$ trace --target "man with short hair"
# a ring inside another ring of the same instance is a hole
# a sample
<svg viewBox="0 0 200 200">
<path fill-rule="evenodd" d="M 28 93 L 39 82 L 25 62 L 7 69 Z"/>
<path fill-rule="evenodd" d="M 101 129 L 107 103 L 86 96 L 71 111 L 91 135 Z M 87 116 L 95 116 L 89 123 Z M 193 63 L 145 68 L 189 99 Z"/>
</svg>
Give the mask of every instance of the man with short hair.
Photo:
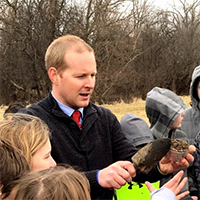
<svg viewBox="0 0 200 200">
<path fill-rule="evenodd" d="M 90 46 L 79 37 L 71 35 L 66 35 L 54 40 L 47 49 L 45 57 L 45 62 L 49 77 L 52 83 L 52 90 L 48 97 L 37 103 L 32 105 L 28 108 L 22 110 L 22 112 L 38 116 L 47 123 L 52 133 L 52 137 L 51 141 L 52 147 L 52 155 L 57 163 L 66 163 L 73 166 L 79 166 L 85 173 L 90 182 L 92 199 L 112 199 L 114 192 L 113 188 L 117 189 L 131 181 L 133 177 L 137 181 L 143 182 L 147 180 L 156 181 L 164 176 L 155 167 L 148 175 L 140 173 L 136 176 L 136 171 L 131 161 L 131 157 L 137 152 L 127 141 L 121 129 L 120 124 L 114 114 L 110 110 L 96 105 L 89 101 L 95 86 L 95 79 L 97 72 L 96 62 L 95 58 L 94 51 Z M 170 163 L 165 164 L 160 164 L 161 171 L 170 173 L 174 171 L 174 166 Z M 193 159 L 189 153 L 186 159 L 179 165 L 186 168 Z M 76 116 L 76 120 L 73 116 L 73 111 L 79 112 L 80 119 Z"/>
</svg>

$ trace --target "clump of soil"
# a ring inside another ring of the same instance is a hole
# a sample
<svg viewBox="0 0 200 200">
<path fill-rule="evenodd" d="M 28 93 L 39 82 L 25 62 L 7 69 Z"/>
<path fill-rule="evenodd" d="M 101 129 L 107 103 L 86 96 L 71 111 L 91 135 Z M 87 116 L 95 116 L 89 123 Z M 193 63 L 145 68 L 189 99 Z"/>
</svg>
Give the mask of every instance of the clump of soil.
<svg viewBox="0 0 200 200">
<path fill-rule="evenodd" d="M 189 150 L 189 145 L 186 141 L 174 139 L 171 140 L 171 145 L 170 150 L 181 152 L 184 152 Z"/>
<path fill-rule="evenodd" d="M 169 151 L 166 156 L 166 157 L 175 162 L 180 162 L 182 158 L 184 158 L 188 152 L 189 150 L 189 145 L 186 141 L 174 139 L 172 139 L 171 142 L 171 146 Z"/>
</svg>

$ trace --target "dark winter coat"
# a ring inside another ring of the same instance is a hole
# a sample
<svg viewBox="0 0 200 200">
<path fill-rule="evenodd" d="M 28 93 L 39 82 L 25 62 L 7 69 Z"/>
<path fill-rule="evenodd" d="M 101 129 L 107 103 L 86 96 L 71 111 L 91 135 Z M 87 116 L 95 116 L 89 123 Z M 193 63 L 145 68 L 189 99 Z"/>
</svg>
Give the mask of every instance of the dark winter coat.
<svg viewBox="0 0 200 200">
<path fill-rule="evenodd" d="M 82 125 L 82 129 L 79 128 L 75 121 L 61 110 L 56 101 L 50 93 L 48 97 L 38 103 L 32 105 L 28 108 L 22 110 L 21 112 L 37 116 L 47 123 L 52 134 L 51 142 L 52 146 L 52 156 L 57 163 L 66 163 L 73 166 L 79 166 L 85 173 L 89 180 L 91 188 L 91 199 L 112 199 L 113 195 L 113 190 L 103 188 L 98 185 L 96 177 L 98 169 L 102 169 L 119 160 L 131 160 L 131 157 L 136 153 L 136 149 L 131 146 L 127 141 L 121 129 L 121 127 L 115 115 L 111 113 L 111 111 L 105 108 L 90 103 L 87 107 L 84 108 L 84 115 Z M 159 180 L 162 176 L 155 167 L 148 175 L 140 173 L 138 175 L 133 181 L 143 182 L 146 180 L 153 182 Z"/>
</svg>

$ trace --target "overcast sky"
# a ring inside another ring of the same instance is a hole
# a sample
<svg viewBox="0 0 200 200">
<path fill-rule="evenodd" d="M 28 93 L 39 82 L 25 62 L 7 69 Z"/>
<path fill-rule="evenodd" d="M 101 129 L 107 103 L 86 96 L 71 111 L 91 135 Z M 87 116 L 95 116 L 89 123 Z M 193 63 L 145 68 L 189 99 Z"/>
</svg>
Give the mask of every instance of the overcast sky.
<svg viewBox="0 0 200 200">
<path fill-rule="evenodd" d="M 182 8 L 181 4 L 179 0 L 150 0 L 150 2 L 154 2 L 153 4 L 158 6 L 164 9 L 169 8 L 171 8 L 174 4 L 176 7 L 176 8 L 180 7 Z M 181 0 L 187 4 L 192 5 L 190 4 L 194 3 L 195 0 Z"/>
<path fill-rule="evenodd" d="M 151 2 L 155 2 L 153 4 L 160 7 L 164 9 L 169 8 L 173 5 L 174 5 L 175 3 L 176 7 L 180 5 L 181 5 L 179 1 L 180 0 L 151 0 Z M 194 1 L 192 0 L 188 0 L 186 1 L 191 3 Z"/>
</svg>

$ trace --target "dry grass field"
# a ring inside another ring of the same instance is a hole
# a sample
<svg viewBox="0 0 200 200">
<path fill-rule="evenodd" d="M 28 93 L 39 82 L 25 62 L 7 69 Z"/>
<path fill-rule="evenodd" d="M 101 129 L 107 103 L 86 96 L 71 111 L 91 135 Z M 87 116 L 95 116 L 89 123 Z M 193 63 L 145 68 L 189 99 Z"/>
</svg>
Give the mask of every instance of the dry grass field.
<svg viewBox="0 0 200 200">
<path fill-rule="evenodd" d="M 145 101 L 144 101 L 141 99 L 135 99 L 133 103 L 129 104 L 122 103 L 118 103 L 111 105 L 102 105 L 105 107 L 109 109 L 117 116 L 118 120 L 121 120 L 121 117 L 127 113 L 132 113 L 140 117 L 146 121 L 149 124 L 147 116 L 146 118 L 145 107 Z M 189 107 L 190 100 L 190 96 L 180 96 L 187 105 Z"/>
<path fill-rule="evenodd" d="M 144 101 L 141 99 L 134 99 L 133 103 L 128 104 L 122 103 L 115 103 L 111 105 L 107 105 L 107 104 L 101 106 L 108 108 L 109 109 L 117 116 L 118 120 L 121 120 L 121 118 L 124 114 L 128 113 L 132 113 L 142 118 L 148 123 L 148 120 L 146 116 L 145 109 L 145 101 Z M 185 103 L 189 106 L 190 98 L 189 96 L 181 96 L 181 97 Z M 0 119 L 2 119 L 3 113 L 7 106 L 0 106 Z"/>
</svg>

